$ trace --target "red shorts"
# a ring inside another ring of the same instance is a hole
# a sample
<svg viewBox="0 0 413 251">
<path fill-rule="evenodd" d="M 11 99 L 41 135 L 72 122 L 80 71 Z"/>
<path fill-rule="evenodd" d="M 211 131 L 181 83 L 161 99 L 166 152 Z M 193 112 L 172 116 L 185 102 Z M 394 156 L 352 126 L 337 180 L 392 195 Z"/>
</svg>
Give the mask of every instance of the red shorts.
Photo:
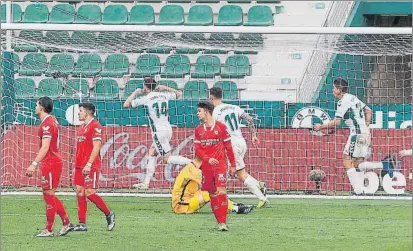
<svg viewBox="0 0 413 251">
<path fill-rule="evenodd" d="M 74 184 L 77 185 L 81 186 L 85 188 L 91 188 L 96 189 L 98 188 L 99 178 L 99 171 L 95 168 L 91 168 L 89 175 L 85 176 L 84 177 L 83 170 L 84 169 L 80 169 L 76 168 L 75 170 L 74 177 Z"/>
<path fill-rule="evenodd" d="M 46 190 L 57 189 L 58 186 L 60 181 L 60 178 L 63 166 L 63 162 L 53 162 L 47 163 L 49 162 L 43 162 L 41 165 L 41 185 L 43 190 Z"/>
<path fill-rule="evenodd" d="M 205 169 L 207 170 L 202 169 L 202 185 L 201 190 L 204 191 L 211 192 L 215 192 L 217 189 L 217 187 L 226 187 L 227 177 L 226 179 L 227 173 L 227 172 L 226 168 L 220 168 L 218 169 Z"/>
</svg>

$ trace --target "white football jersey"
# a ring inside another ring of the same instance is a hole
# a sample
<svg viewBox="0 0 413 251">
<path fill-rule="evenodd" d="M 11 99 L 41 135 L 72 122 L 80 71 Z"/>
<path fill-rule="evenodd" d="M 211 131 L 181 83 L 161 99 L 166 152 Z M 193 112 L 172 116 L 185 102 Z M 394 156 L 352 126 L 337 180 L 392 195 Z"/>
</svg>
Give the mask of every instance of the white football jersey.
<svg viewBox="0 0 413 251">
<path fill-rule="evenodd" d="M 153 132 L 164 130 L 170 130 L 171 126 L 169 122 L 169 110 L 168 101 L 176 98 L 176 94 L 173 92 L 159 92 L 153 91 L 144 96 L 134 99 L 131 103 L 132 107 L 136 107 L 140 105 L 143 105 L 147 107 L 149 114 L 149 120 L 150 126 Z"/>
<path fill-rule="evenodd" d="M 365 120 L 365 115 L 364 110 L 365 108 L 370 109 L 366 104 L 361 101 L 355 96 L 349 93 L 345 93 L 342 99 L 337 103 L 337 107 L 335 115 L 336 118 L 340 118 L 344 120 L 345 124 L 350 128 L 350 134 L 369 134 L 370 132 Z"/>
<path fill-rule="evenodd" d="M 227 126 L 227 129 L 231 137 L 243 137 L 242 134 L 240 126 L 240 123 L 241 115 L 246 112 L 241 108 L 238 106 L 230 104 L 226 104 L 222 103 L 214 108 L 213 115 L 214 119 L 223 123 Z"/>
</svg>

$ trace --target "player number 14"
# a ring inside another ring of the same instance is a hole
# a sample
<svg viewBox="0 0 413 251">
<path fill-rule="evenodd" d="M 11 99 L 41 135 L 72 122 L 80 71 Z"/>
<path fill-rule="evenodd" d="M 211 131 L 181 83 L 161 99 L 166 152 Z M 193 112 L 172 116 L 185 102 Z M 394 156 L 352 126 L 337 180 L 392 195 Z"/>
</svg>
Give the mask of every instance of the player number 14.
<svg viewBox="0 0 413 251">
<path fill-rule="evenodd" d="M 159 103 L 154 103 L 152 106 L 152 108 L 156 111 L 156 115 L 159 119 L 161 115 L 166 116 L 167 116 L 168 107 L 167 102 L 162 102 L 161 105 L 161 107 L 159 107 Z"/>
</svg>

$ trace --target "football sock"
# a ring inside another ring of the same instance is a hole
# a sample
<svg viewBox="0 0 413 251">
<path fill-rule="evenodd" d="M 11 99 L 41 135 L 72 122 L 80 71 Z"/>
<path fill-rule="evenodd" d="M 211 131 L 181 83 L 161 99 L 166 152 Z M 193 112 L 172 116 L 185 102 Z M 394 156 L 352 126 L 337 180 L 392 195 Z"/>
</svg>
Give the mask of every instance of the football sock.
<svg viewBox="0 0 413 251">
<path fill-rule="evenodd" d="M 144 181 L 145 184 L 149 185 L 150 181 L 154 174 L 156 167 L 156 157 L 150 157 L 152 156 L 148 157 L 147 168 L 147 172 Z"/>
<path fill-rule="evenodd" d="M 363 171 L 372 170 L 381 170 L 383 169 L 383 165 L 382 162 L 363 162 L 359 164 L 358 168 Z"/>
<path fill-rule="evenodd" d="M 218 201 L 218 208 L 217 212 L 218 218 L 218 223 L 225 223 L 227 222 L 228 206 L 228 199 L 226 195 L 227 194 L 220 194 L 216 196 L 216 197 Z"/>
<path fill-rule="evenodd" d="M 252 193 L 259 198 L 257 199 L 264 201 L 268 199 L 262 194 L 262 193 L 259 188 L 259 182 L 254 178 L 250 175 L 248 175 L 244 182 L 244 185 L 247 186 L 251 193 Z"/>
<path fill-rule="evenodd" d="M 60 217 L 62 221 L 63 226 L 69 225 L 70 221 L 68 217 L 67 213 L 64 207 L 64 206 L 60 200 L 55 196 L 55 200 L 56 210 L 57 213 Z"/>
<path fill-rule="evenodd" d="M 219 224 L 220 222 L 219 223 L 219 218 L 218 209 L 219 209 L 217 196 L 210 196 L 210 200 L 211 208 L 215 217 L 218 222 Z"/>
<path fill-rule="evenodd" d="M 46 216 L 47 222 L 46 229 L 50 232 L 54 231 L 53 230 L 53 226 L 55 218 L 56 213 L 55 196 L 53 195 L 43 194 L 43 196 L 46 206 Z"/>
<path fill-rule="evenodd" d="M 364 184 L 363 183 L 361 179 L 361 177 L 362 173 L 357 172 L 355 168 L 349 168 L 347 171 L 347 175 L 355 193 L 357 194 L 361 194 L 362 193 Z"/>
<path fill-rule="evenodd" d="M 190 163 L 191 161 L 191 160 L 185 157 L 179 156 L 169 156 L 168 159 L 167 163 L 169 164 L 186 165 Z"/>
<path fill-rule="evenodd" d="M 110 214 L 110 211 L 105 202 L 100 196 L 95 193 L 90 195 L 86 197 L 93 203 L 107 216 Z"/>
<path fill-rule="evenodd" d="M 86 222 L 87 203 L 87 201 L 86 196 L 79 196 L 77 197 L 78 207 L 78 217 L 79 223 L 81 223 L 85 224 Z"/>
</svg>

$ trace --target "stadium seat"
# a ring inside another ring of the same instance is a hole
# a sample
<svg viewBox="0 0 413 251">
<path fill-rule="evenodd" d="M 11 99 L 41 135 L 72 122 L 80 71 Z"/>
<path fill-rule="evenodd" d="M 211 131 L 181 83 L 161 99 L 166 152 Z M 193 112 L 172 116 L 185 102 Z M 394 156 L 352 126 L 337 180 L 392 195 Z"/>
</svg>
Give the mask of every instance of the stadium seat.
<svg viewBox="0 0 413 251">
<path fill-rule="evenodd" d="M 155 16 L 153 8 L 151 5 L 136 5 L 132 7 L 128 21 L 126 22 L 127 24 L 140 25 L 147 25 L 154 24 L 155 22 Z"/>
<path fill-rule="evenodd" d="M 75 67 L 74 72 L 73 70 L 72 75 L 77 76 L 88 77 L 92 77 L 98 75 L 101 71 L 102 66 L 102 62 L 100 56 L 96 54 L 83 54 L 81 55 L 80 55 Z"/>
<path fill-rule="evenodd" d="M 191 72 L 191 77 L 196 78 L 213 78 L 220 73 L 221 65 L 220 59 L 216 56 L 212 55 L 202 55 L 197 58 L 197 61 L 195 65 L 195 70 L 192 74 Z"/>
<path fill-rule="evenodd" d="M 217 87 L 221 88 L 223 91 L 223 99 L 228 100 L 235 100 L 239 98 L 239 92 L 236 83 L 235 83 L 232 81 L 219 81 L 215 83 L 214 86 Z"/>
<path fill-rule="evenodd" d="M 81 79 L 71 79 L 67 81 L 65 87 L 63 91 L 63 95 L 67 97 L 79 97 L 79 92 L 81 92 L 83 97 L 88 96 L 89 90 L 89 84 L 87 80 L 83 78 Z"/>
<path fill-rule="evenodd" d="M 20 63 L 19 60 L 19 56 L 15 53 L 12 52 L 11 55 L 12 53 L 12 57 L 13 67 L 14 73 L 17 73 L 19 68 Z M 3 66 L 3 61 L 4 63 L 3 58 L 5 56 L 0 55 L 0 75 L 3 75 L 5 66 Z"/>
<path fill-rule="evenodd" d="M 37 89 L 36 88 L 36 92 L 35 96 L 38 97 L 47 96 L 52 98 L 55 97 L 59 97 L 62 95 L 63 89 L 63 84 L 62 80 L 55 78 L 46 78 L 41 80 Z"/>
<path fill-rule="evenodd" d="M 102 23 L 105 24 L 125 24 L 127 21 L 128 15 L 128 11 L 125 5 L 108 5 L 104 10 Z"/>
<path fill-rule="evenodd" d="M 71 43 L 76 45 L 76 47 L 80 49 L 83 48 L 95 48 L 95 44 L 96 46 L 98 43 L 96 33 L 87 31 L 73 31 L 71 39 Z"/>
<path fill-rule="evenodd" d="M 241 7 L 237 5 L 225 5 L 220 8 L 218 15 L 218 19 L 216 23 L 213 25 L 220 26 L 238 26 L 242 25 L 243 21 L 243 12 Z"/>
<path fill-rule="evenodd" d="M 156 83 L 158 83 L 158 85 L 162 85 L 170 87 L 176 90 L 178 89 L 178 86 L 176 82 L 171 80 L 160 80 Z"/>
<path fill-rule="evenodd" d="M 105 61 L 103 68 L 103 69 L 100 75 L 103 77 L 122 77 L 127 74 L 129 73 L 129 61 L 127 56 L 123 54 L 111 54 L 113 55 L 109 55 Z"/>
<path fill-rule="evenodd" d="M 203 53 L 210 54 L 225 54 L 230 50 L 234 48 L 236 40 L 235 39 L 232 33 L 212 33 L 209 38 L 210 39 L 206 41 L 206 44 L 212 47 L 217 47 L 213 49 L 208 49 Z M 217 48 L 222 48 L 220 49 Z"/>
<path fill-rule="evenodd" d="M 263 48 L 264 40 L 262 36 L 262 34 L 248 33 L 242 33 L 236 41 L 236 46 L 242 48 L 243 48 L 243 50 L 235 51 L 236 54 L 256 54 L 258 53 L 257 49 L 258 50 Z"/>
<path fill-rule="evenodd" d="M 202 81 L 189 81 L 185 84 L 183 92 L 183 97 L 186 99 L 207 99 L 209 95 L 208 90 L 208 86 L 206 82 Z"/>
<path fill-rule="evenodd" d="M 153 54 L 143 54 L 137 59 L 134 71 L 131 73 L 132 77 L 144 77 L 153 76 L 159 73 L 161 69 L 161 65 L 160 60 L 158 56 Z"/>
<path fill-rule="evenodd" d="M 180 78 L 185 76 L 183 75 L 189 74 L 190 68 L 190 61 L 187 55 L 174 54 L 176 55 L 172 55 L 167 58 L 165 63 L 165 67 L 161 73 L 161 77 L 166 78 Z"/>
<path fill-rule="evenodd" d="M 49 19 L 48 23 L 61 23 L 66 24 L 73 23 L 74 19 L 76 15 L 74 6 L 70 4 L 57 4 L 52 8 Z"/>
<path fill-rule="evenodd" d="M 34 96 L 35 92 L 35 83 L 33 79 L 29 78 L 19 78 L 14 80 L 15 92 L 16 98 L 30 98 Z"/>
<path fill-rule="evenodd" d="M 251 67 L 248 56 L 243 55 L 232 55 L 227 58 L 221 73 L 221 77 L 224 78 L 242 78 L 248 75 L 251 75 Z"/>
<path fill-rule="evenodd" d="M 74 23 L 93 24 L 100 23 L 102 18 L 102 14 L 101 10 L 99 6 L 94 4 L 87 4 L 79 7 L 76 17 L 74 21 Z"/>
<path fill-rule="evenodd" d="M 128 98 L 129 95 L 137 89 L 139 88 L 142 89 L 143 87 L 143 79 L 130 79 L 126 84 L 124 90 L 123 98 L 125 99 Z"/>
<path fill-rule="evenodd" d="M 69 46 L 74 47 L 71 43 L 71 39 L 68 31 L 47 31 L 45 36 L 44 39 L 46 42 L 47 46 L 41 46 L 40 49 L 43 52 L 61 52 L 62 50 L 62 45 L 63 47 L 67 47 Z"/>
<path fill-rule="evenodd" d="M 212 25 L 213 23 L 213 12 L 211 7 L 207 5 L 194 5 L 194 6 L 190 8 L 187 19 L 185 25 L 201 26 L 205 26 Z"/>
<path fill-rule="evenodd" d="M 161 54 L 169 54 L 172 50 L 173 48 L 169 46 L 152 46 L 154 47 L 150 47 L 146 49 L 147 54 L 148 53 Z"/>
<path fill-rule="evenodd" d="M 119 90 L 117 81 L 113 79 L 101 79 L 96 82 L 94 89 L 94 98 L 101 99 L 114 99 L 119 97 Z"/>
<path fill-rule="evenodd" d="M 43 74 L 47 68 L 47 59 L 45 55 L 40 53 L 29 53 L 24 56 L 20 69 L 18 70 L 19 75 L 28 76 L 39 76 Z"/>
<path fill-rule="evenodd" d="M 159 17 L 158 25 L 180 25 L 184 23 L 184 10 L 182 6 L 170 4 L 171 5 L 167 5 L 163 6 L 160 12 Z"/>
<path fill-rule="evenodd" d="M 246 26 L 270 26 L 274 24 L 274 21 L 271 8 L 269 6 L 261 5 L 255 5 L 249 9 L 247 16 L 248 17 L 248 21 L 243 24 Z"/>
<path fill-rule="evenodd" d="M 48 21 L 49 13 L 48 6 L 42 3 L 35 3 L 27 6 L 23 15 L 22 23 L 45 23 Z"/>
<path fill-rule="evenodd" d="M 22 10 L 20 6 L 21 5 L 16 4 L 12 4 L 12 21 L 16 23 L 17 23 L 21 22 L 22 18 Z M 2 4 L 1 7 L 1 23 L 6 22 L 6 4 Z"/>
<path fill-rule="evenodd" d="M 74 69 L 74 59 L 72 55 L 68 54 L 55 54 L 51 57 L 48 68 L 45 73 L 46 76 L 65 77 L 69 75 Z"/>
<path fill-rule="evenodd" d="M 175 51 L 177 54 L 196 54 L 200 52 L 202 50 L 199 48 L 176 48 Z"/>
<path fill-rule="evenodd" d="M 37 52 L 39 48 L 40 47 L 36 44 L 32 43 L 25 43 L 24 40 L 31 41 L 35 40 L 36 41 L 41 41 L 43 40 L 43 36 L 42 31 L 34 30 L 22 30 L 19 35 L 19 39 L 24 41 L 19 41 L 14 47 L 14 51 L 17 52 Z"/>
</svg>

